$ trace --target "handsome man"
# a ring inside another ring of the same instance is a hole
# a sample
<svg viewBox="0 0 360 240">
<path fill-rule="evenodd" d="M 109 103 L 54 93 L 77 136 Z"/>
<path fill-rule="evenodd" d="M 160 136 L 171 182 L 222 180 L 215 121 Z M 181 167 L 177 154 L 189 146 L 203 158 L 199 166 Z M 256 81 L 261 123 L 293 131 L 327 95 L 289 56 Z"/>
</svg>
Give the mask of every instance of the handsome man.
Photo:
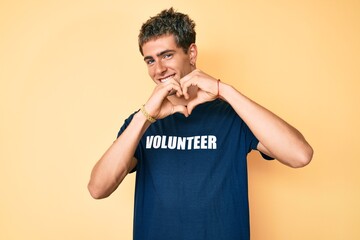
<svg viewBox="0 0 360 240">
<path fill-rule="evenodd" d="M 143 24 L 139 36 L 139 47 L 147 66 L 149 75 L 157 85 L 146 103 L 126 120 L 119 132 L 118 137 L 94 167 L 88 187 L 92 196 L 97 199 L 108 197 L 118 186 L 129 172 L 136 171 L 134 226 L 134 239 L 143 240 L 149 239 L 160 240 L 194 239 L 219 240 L 250 239 L 246 156 L 252 150 L 258 150 L 267 159 L 275 158 L 279 161 L 291 167 L 302 167 L 310 162 L 313 152 L 311 147 L 297 130 L 269 111 L 248 98 L 231 86 L 207 74 L 196 68 L 197 48 L 195 41 L 195 23 L 186 15 L 176 12 L 172 8 L 163 11 Z"/>
</svg>

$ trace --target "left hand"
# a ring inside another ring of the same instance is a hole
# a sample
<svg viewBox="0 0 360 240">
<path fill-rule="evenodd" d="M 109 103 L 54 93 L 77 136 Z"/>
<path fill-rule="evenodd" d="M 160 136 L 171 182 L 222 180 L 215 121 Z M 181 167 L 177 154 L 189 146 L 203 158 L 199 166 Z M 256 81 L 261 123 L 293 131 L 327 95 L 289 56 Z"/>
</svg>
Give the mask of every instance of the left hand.
<svg viewBox="0 0 360 240">
<path fill-rule="evenodd" d="M 187 75 L 180 79 L 180 83 L 185 99 L 189 99 L 190 97 L 188 92 L 189 86 L 194 86 L 198 87 L 197 95 L 189 101 L 187 107 L 189 115 L 195 107 L 200 104 L 214 100 L 218 97 L 218 80 L 207 74 L 198 69 L 196 69 Z"/>
</svg>

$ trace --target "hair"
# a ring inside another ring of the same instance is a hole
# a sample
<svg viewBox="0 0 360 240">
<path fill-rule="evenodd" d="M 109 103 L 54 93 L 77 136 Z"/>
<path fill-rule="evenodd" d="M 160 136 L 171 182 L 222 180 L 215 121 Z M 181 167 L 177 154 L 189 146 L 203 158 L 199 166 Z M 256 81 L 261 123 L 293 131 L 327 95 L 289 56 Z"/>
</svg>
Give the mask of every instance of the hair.
<svg viewBox="0 0 360 240">
<path fill-rule="evenodd" d="M 186 54 L 192 43 L 195 43 L 196 37 L 195 26 L 195 22 L 187 15 L 176 11 L 172 8 L 164 10 L 157 15 L 148 19 L 142 26 L 138 38 L 139 50 L 143 56 L 142 46 L 149 41 L 153 40 L 165 35 L 173 35 L 175 39 L 177 46 L 182 48 Z"/>
</svg>

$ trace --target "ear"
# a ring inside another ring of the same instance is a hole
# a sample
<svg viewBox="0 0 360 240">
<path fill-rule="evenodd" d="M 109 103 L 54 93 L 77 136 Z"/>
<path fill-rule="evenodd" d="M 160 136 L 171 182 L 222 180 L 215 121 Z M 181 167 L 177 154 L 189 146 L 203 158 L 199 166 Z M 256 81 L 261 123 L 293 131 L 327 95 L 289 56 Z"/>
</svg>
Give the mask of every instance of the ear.
<svg viewBox="0 0 360 240">
<path fill-rule="evenodd" d="M 197 47 L 195 43 L 192 43 L 189 47 L 188 52 L 189 58 L 191 65 L 195 66 L 197 58 Z"/>
</svg>

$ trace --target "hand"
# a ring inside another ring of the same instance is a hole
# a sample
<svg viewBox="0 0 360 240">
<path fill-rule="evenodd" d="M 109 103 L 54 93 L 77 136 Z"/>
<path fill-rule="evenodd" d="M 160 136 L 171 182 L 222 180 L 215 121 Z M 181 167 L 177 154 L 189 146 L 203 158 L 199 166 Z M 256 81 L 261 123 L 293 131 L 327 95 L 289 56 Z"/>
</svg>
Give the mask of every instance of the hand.
<svg viewBox="0 0 360 240">
<path fill-rule="evenodd" d="M 157 85 L 149 99 L 145 105 L 146 110 L 150 115 L 156 119 L 161 119 L 178 112 L 184 114 L 187 118 L 189 115 L 188 111 L 186 106 L 180 105 L 174 105 L 166 98 L 171 94 L 175 93 L 179 97 L 183 96 L 182 90 L 180 84 L 174 79 L 170 79 L 166 82 Z"/>
<path fill-rule="evenodd" d="M 205 102 L 211 101 L 217 98 L 218 96 L 219 87 L 218 82 L 219 80 L 214 78 L 210 76 L 198 69 L 196 69 L 187 75 L 180 79 L 180 83 L 183 96 L 184 94 L 185 99 L 189 99 L 190 97 L 188 93 L 189 86 L 198 86 L 198 91 L 196 97 L 190 100 L 187 106 L 188 114 L 191 114 L 192 110 L 198 105 Z"/>
</svg>

